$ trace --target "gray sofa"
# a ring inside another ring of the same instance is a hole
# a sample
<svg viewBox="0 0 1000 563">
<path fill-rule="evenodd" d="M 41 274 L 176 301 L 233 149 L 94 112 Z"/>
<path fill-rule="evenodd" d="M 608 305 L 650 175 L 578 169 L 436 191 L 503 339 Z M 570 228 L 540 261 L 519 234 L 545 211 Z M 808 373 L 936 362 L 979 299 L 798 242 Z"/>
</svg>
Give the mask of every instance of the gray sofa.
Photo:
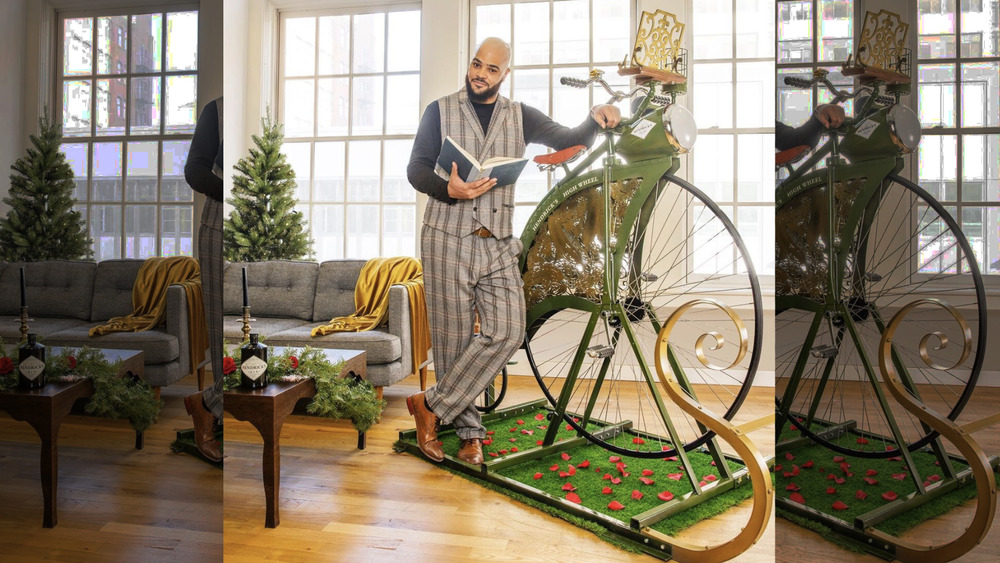
<svg viewBox="0 0 1000 563">
<path fill-rule="evenodd" d="M 246 266 L 248 280 L 253 332 L 261 335 L 269 346 L 315 347 L 319 348 L 366 350 L 367 376 L 381 398 L 383 387 L 396 383 L 414 372 L 410 331 L 411 316 L 407 291 L 402 285 L 390 288 L 388 323 L 374 330 L 361 332 L 341 332 L 313 338 L 310 330 L 338 316 L 346 316 L 355 313 L 354 290 L 365 260 L 334 260 L 321 263 L 300 261 L 276 261 L 227 264 L 224 273 L 224 336 L 230 345 L 242 341 L 242 269 Z"/>
<path fill-rule="evenodd" d="M 168 287 L 165 320 L 157 329 L 139 332 L 121 332 L 92 337 L 88 333 L 90 328 L 104 323 L 112 317 L 132 314 L 132 287 L 144 260 L 136 259 L 114 259 L 97 262 L 69 261 L 48 261 L 25 263 L 0 263 L 0 336 L 9 350 L 17 345 L 19 339 L 20 293 L 20 267 L 25 267 L 26 293 L 31 332 L 38 334 L 46 346 L 88 346 L 100 348 L 140 350 L 144 352 L 145 378 L 158 393 L 159 387 L 171 384 L 191 373 L 189 345 L 188 306 L 184 288 L 177 286 Z"/>
</svg>

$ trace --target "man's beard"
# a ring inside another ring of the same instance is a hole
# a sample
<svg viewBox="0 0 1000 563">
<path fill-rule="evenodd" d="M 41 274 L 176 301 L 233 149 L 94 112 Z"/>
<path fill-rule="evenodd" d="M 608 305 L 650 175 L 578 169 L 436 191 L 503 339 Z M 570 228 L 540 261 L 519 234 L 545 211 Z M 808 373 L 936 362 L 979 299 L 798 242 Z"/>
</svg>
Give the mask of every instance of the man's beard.
<svg viewBox="0 0 1000 563">
<path fill-rule="evenodd" d="M 502 84 L 502 81 L 489 88 L 481 94 L 477 94 L 474 90 L 467 73 L 465 80 L 467 93 L 470 100 L 476 103 L 487 103 L 493 96 L 497 94 Z"/>
</svg>

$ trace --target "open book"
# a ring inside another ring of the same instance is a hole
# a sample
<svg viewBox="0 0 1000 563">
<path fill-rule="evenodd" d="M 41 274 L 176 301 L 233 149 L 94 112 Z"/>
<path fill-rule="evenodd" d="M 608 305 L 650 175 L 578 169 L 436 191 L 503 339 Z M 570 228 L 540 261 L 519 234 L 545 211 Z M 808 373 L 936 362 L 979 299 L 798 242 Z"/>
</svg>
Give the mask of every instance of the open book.
<svg viewBox="0 0 1000 563">
<path fill-rule="evenodd" d="M 444 169 L 445 173 L 450 175 L 453 162 L 457 163 L 459 176 L 466 182 L 472 182 L 486 177 L 496 178 L 498 186 L 514 184 L 527 163 L 527 158 L 493 157 L 481 163 L 474 157 L 460 146 L 450 137 L 446 137 L 441 150 L 437 163 Z"/>
</svg>

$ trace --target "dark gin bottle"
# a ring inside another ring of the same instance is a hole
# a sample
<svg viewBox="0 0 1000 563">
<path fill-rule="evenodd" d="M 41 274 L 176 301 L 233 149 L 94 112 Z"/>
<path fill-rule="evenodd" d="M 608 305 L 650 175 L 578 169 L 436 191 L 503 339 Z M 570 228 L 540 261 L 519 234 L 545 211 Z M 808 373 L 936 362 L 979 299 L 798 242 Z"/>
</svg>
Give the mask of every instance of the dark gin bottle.
<svg viewBox="0 0 1000 563">
<path fill-rule="evenodd" d="M 251 389 L 262 388 L 268 385 L 266 374 L 267 364 L 267 346 L 258 342 L 258 334 L 252 332 L 249 336 L 249 342 L 241 348 L 241 363 L 240 367 L 241 375 L 241 387 Z"/>
<path fill-rule="evenodd" d="M 27 336 L 27 341 L 21 344 L 18 349 L 19 353 L 18 376 L 19 387 L 26 389 L 37 389 L 43 387 L 45 383 L 44 371 L 45 365 L 45 346 L 36 342 L 36 334 L 30 332 Z"/>
</svg>

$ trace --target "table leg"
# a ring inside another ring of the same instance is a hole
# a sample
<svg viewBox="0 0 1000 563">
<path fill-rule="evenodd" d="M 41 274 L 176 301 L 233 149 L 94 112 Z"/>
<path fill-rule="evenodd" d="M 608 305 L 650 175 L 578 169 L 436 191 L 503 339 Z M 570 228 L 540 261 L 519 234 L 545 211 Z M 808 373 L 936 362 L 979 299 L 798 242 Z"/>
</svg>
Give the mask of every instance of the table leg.
<svg viewBox="0 0 1000 563">
<path fill-rule="evenodd" d="M 40 472 L 43 496 L 43 528 L 54 528 L 57 523 L 57 507 L 58 463 L 57 440 L 59 424 L 48 417 L 48 420 L 40 418 L 29 421 L 40 437 L 41 441 Z"/>
<path fill-rule="evenodd" d="M 266 513 L 265 528 L 276 528 L 280 522 L 278 504 L 280 488 L 280 428 L 272 436 L 264 436 L 263 455 L 262 465 L 265 496 Z"/>
</svg>

